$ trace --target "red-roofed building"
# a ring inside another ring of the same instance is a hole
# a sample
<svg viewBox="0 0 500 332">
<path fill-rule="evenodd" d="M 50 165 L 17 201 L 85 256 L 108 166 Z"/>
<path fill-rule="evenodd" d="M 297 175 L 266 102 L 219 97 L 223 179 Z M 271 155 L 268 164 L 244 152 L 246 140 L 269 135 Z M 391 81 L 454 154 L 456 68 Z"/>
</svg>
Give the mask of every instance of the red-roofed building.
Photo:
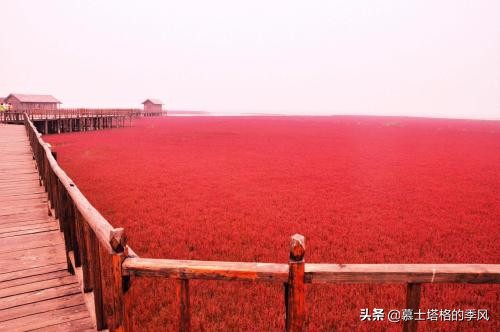
<svg viewBox="0 0 500 332">
<path fill-rule="evenodd" d="M 19 94 L 15 93 L 11 94 L 4 99 L 4 103 L 10 104 L 13 110 L 32 110 L 36 109 L 45 110 L 50 110 L 57 109 L 61 102 L 52 96 L 50 95 Z"/>
<path fill-rule="evenodd" d="M 161 113 L 162 111 L 162 107 L 163 103 L 161 100 L 155 99 L 147 99 L 142 103 L 144 106 L 144 113 Z"/>
</svg>

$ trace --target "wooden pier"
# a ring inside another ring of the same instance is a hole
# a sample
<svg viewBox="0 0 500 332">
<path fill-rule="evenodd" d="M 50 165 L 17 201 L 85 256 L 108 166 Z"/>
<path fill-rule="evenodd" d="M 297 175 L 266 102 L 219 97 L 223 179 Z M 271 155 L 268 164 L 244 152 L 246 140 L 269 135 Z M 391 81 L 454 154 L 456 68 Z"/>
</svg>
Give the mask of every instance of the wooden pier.
<svg viewBox="0 0 500 332">
<path fill-rule="evenodd" d="M 20 331 L 41 329 L 63 331 L 96 330 L 86 305 L 77 277 L 69 272 L 67 260 L 64 249 L 64 242 L 58 221 L 48 213 L 49 209 L 47 194 L 40 183 L 38 174 L 24 126 L 8 125 L 0 124 L 0 331 Z"/>
<path fill-rule="evenodd" d="M 0 123 L 11 124 L 24 124 L 24 113 L 26 113 L 38 131 L 44 134 L 63 133 L 83 131 L 90 131 L 106 129 L 126 127 L 131 125 L 131 119 L 140 116 L 144 116 L 142 111 L 138 109 L 57 109 L 53 110 L 25 110 L 9 111 L 0 113 Z"/>
</svg>

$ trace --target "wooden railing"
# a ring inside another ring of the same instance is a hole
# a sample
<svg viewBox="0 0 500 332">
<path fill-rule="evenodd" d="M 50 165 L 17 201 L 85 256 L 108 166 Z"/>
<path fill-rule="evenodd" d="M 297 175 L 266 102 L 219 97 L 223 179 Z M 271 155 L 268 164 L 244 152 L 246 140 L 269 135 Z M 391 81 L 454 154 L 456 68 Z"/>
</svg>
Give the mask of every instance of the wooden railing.
<svg viewBox="0 0 500 332">
<path fill-rule="evenodd" d="M 300 234 L 292 235 L 290 245 L 290 258 L 287 264 L 156 259 L 138 257 L 127 244 L 123 228 L 115 228 L 93 207 L 57 163 L 57 156 L 43 140 L 25 113 L 25 125 L 39 173 L 49 197 L 50 205 L 64 235 L 69 270 L 78 275 L 82 285 L 82 289 L 91 299 L 90 309 L 99 330 L 107 328 L 111 331 L 132 331 L 132 315 L 129 295 L 130 277 L 163 277 L 177 280 L 177 300 L 180 310 L 179 319 L 181 332 L 190 330 L 189 280 L 194 279 L 237 281 L 270 282 L 284 284 L 285 312 L 285 327 L 287 331 L 303 331 L 305 327 L 306 304 L 305 297 L 305 284 L 332 283 L 396 283 L 407 284 L 406 309 L 418 310 L 420 305 L 421 283 L 500 283 L 500 264 L 305 264 L 305 238 Z M 417 320 L 403 322 L 403 331 L 416 331 Z"/>
<path fill-rule="evenodd" d="M 19 110 L 19 112 L 27 113 L 30 119 L 62 118 L 92 117 L 96 117 L 98 116 L 102 117 L 109 116 L 135 116 L 141 113 L 142 110 L 138 109 L 119 109 L 115 108 L 107 109 L 100 109 L 78 108 L 60 108 L 62 109 L 49 110 L 39 109 L 23 110 Z"/>
<path fill-rule="evenodd" d="M 24 114 L 20 112 L 6 111 L 0 111 L 0 123 L 22 123 L 24 120 Z"/>
<path fill-rule="evenodd" d="M 142 109 L 129 109 L 111 108 L 107 109 L 95 108 L 61 108 L 57 109 L 25 109 L 27 110 L 20 109 L 0 112 L 0 123 L 12 122 L 13 123 L 22 123 L 24 120 L 24 113 L 26 113 L 30 120 L 60 119 L 98 117 L 121 117 L 134 118 L 142 116 L 158 116 L 167 115 L 166 111 L 159 112 L 145 111 Z"/>
</svg>

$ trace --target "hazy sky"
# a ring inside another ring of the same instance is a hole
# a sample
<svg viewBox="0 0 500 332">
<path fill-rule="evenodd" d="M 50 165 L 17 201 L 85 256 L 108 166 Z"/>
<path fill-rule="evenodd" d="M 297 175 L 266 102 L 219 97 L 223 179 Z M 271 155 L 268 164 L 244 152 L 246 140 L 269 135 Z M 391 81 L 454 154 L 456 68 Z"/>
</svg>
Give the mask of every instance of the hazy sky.
<svg viewBox="0 0 500 332">
<path fill-rule="evenodd" d="M 227 112 L 282 112 L 306 114 L 370 114 L 500 118 L 500 1 L 402 1 L 122 1 L 0 1 L 1 24 L 0 33 L 0 96 L 12 92 L 53 94 L 67 106 L 137 107 L 148 97 L 163 99 L 167 109 L 200 110 Z"/>
</svg>

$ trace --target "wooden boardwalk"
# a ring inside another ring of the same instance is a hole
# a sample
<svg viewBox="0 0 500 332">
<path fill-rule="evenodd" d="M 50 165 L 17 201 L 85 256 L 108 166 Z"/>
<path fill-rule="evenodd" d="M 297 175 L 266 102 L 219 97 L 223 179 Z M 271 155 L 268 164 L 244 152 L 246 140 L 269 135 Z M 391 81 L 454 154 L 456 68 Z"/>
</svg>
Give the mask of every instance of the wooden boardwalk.
<svg viewBox="0 0 500 332">
<path fill-rule="evenodd" d="M 77 277 L 68 272 L 63 236 L 60 231 L 58 221 L 48 214 L 47 195 L 40 183 L 24 126 L 0 124 L 0 331 L 29 331 L 33 330 L 56 331 L 93 331 L 95 327 L 88 310 Z"/>
</svg>

